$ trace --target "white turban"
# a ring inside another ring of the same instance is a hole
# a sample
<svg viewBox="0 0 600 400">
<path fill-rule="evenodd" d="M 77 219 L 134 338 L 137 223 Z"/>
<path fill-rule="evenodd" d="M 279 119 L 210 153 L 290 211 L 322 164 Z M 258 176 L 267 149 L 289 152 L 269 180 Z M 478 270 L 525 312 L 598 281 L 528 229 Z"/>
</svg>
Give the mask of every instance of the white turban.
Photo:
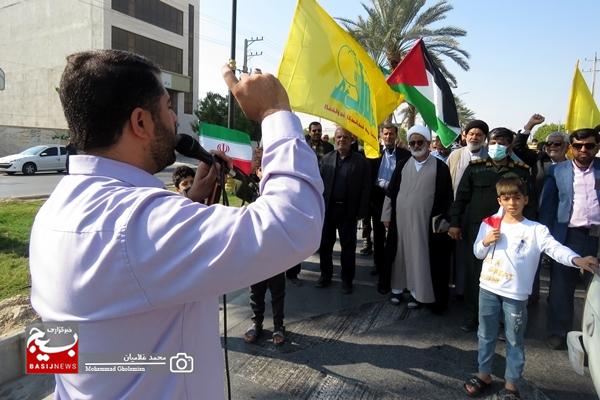
<svg viewBox="0 0 600 400">
<path fill-rule="evenodd" d="M 407 133 L 407 138 L 409 142 L 413 134 L 418 134 L 422 135 L 425 139 L 426 140 L 430 142 L 431 140 L 431 133 L 429 129 L 425 126 L 421 125 L 414 125 L 409 129 Z"/>
</svg>

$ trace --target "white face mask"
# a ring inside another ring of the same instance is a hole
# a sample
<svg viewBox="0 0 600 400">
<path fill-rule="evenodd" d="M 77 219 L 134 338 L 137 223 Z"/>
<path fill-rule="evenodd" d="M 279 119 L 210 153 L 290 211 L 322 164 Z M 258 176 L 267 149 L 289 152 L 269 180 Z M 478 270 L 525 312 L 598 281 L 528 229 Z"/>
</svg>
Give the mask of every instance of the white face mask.
<svg viewBox="0 0 600 400">
<path fill-rule="evenodd" d="M 467 143 L 467 147 L 469 151 L 474 152 L 480 150 L 483 145 L 480 143 Z"/>
<path fill-rule="evenodd" d="M 410 151 L 412 156 L 416 158 L 418 158 L 422 157 L 426 154 L 427 150 L 426 148 L 415 150 L 411 148 Z"/>
</svg>

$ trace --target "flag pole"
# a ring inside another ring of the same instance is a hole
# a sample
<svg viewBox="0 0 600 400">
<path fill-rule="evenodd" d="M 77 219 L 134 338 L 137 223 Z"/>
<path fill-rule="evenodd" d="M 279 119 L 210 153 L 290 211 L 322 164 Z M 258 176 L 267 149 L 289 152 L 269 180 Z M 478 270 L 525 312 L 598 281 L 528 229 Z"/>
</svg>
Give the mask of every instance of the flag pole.
<svg viewBox="0 0 600 400">
<path fill-rule="evenodd" d="M 232 0 L 231 35 L 231 42 L 230 57 L 229 64 L 235 74 L 236 68 L 235 54 L 236 52 L 236 18 L 237 0 Z M 232 129 L 234 125 L 234 102 L 235 100 L 230 90 L 228 96 L 228 123 L 227 127 Z"/>
</svg>

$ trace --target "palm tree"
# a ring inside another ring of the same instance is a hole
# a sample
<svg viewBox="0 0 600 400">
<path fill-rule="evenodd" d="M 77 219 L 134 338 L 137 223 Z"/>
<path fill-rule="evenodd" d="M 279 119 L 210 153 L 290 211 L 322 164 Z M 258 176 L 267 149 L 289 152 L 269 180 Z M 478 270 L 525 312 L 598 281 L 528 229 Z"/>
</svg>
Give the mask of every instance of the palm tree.
<svg viewBox="0 0 600 400">
<path fill-rule="evenodd" d="M 344 26 L 366 50 L 370 55 L 382 68 L 393 70 L 415 43 L 418 39 L 422 38 L 433 59 L 452 86 L 456 86 L 456 78 L 449 71 L 443 63 L 443 58 L 449 58 L 465 70 L 470 69 L 467 60 L 470 54 L 461 48 L 456 38 L 466 36 L 466 31 L 460 28 L 452 26 L 433 28 L 429 26 L 446 18 L 446 13 L 454 8 L 445 0 L 441 0 L 432 6 L 423 10 L 426 0 L 370 0 L 371 4 L 361 3 L 367 14 L 366 18 L 359 15 L 355 21 L 344 18 L 337 18 Z M 416 113 L 414 106 L 406 107 L 405 118 L 409 127 L 413 125 Z"/>
</svg>

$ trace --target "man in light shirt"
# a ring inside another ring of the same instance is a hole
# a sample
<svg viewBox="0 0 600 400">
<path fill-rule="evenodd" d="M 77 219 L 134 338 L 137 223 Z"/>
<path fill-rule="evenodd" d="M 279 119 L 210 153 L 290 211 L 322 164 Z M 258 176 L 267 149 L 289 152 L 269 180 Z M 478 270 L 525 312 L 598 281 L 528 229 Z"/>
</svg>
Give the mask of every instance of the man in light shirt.
<svg viewBox="0 0 600 400">
<path fill-rule="evenodd" d="M 539 214 L 540 222 L 547 226 L 556 240 L 582 254 L 597 254 L 600 225 L 600 160 L 595 158 L 599 149 L 600 137 L 599 132 L 592 129 L 580 129 L 571 133 L 569 139 L 574 158 L 551 166 L 548 171 L 541 195 Z M 547 343 L 553 349 L 566 349 L 566 335 L 572 328 L 573 319 L 574 293 L 579 276 L 579 272 L 555 262 L 552 265 L 548 312 L 548 330 L 549 335 Z M 583 278 L 587 283 L 591 278 L 591 274 L 586 273 Z"/>
<path fill-rule="evenodd" d="M 248 117 L 262 123 L 264 150 L 260 199 L 243 209 L 196 203 L 209 195 L 217 178 L 217 167 L 199 163 L 195 179 L 187 198 L 165 189 L 161 181 L 152 175 L 174 162 L 176 117 L 161 81 L 159 67 L 139 55 L 115 50 L 80 52 L 69 56 L 58 88 L 73 144 L 85 154 L 71 157 L 70 174 L 62 180 L 36 216 L 30 240 L 31 302 L 44 321 L 73 321 L 78 323 L 80 354 L 141 354 L 168 357 L 183 353 L 193 362 L 181 364 L 186 370 L 160 373 L 85 373 L 56 375 L 55 398 L 124 398 L 194 398 L 224 399 L 223 364 L 219 333 L 218 296 L 270 277 L 310 256 L 318 247 L 324 212 L 323 187 L 315 157 L 303 137 L 300 121 L 291 113 L 287 94 L 276 78 L 268 74 L 243 75 L 240 82 L 226 66 L 223 71 L 225 81 Z"/>
</svg>

